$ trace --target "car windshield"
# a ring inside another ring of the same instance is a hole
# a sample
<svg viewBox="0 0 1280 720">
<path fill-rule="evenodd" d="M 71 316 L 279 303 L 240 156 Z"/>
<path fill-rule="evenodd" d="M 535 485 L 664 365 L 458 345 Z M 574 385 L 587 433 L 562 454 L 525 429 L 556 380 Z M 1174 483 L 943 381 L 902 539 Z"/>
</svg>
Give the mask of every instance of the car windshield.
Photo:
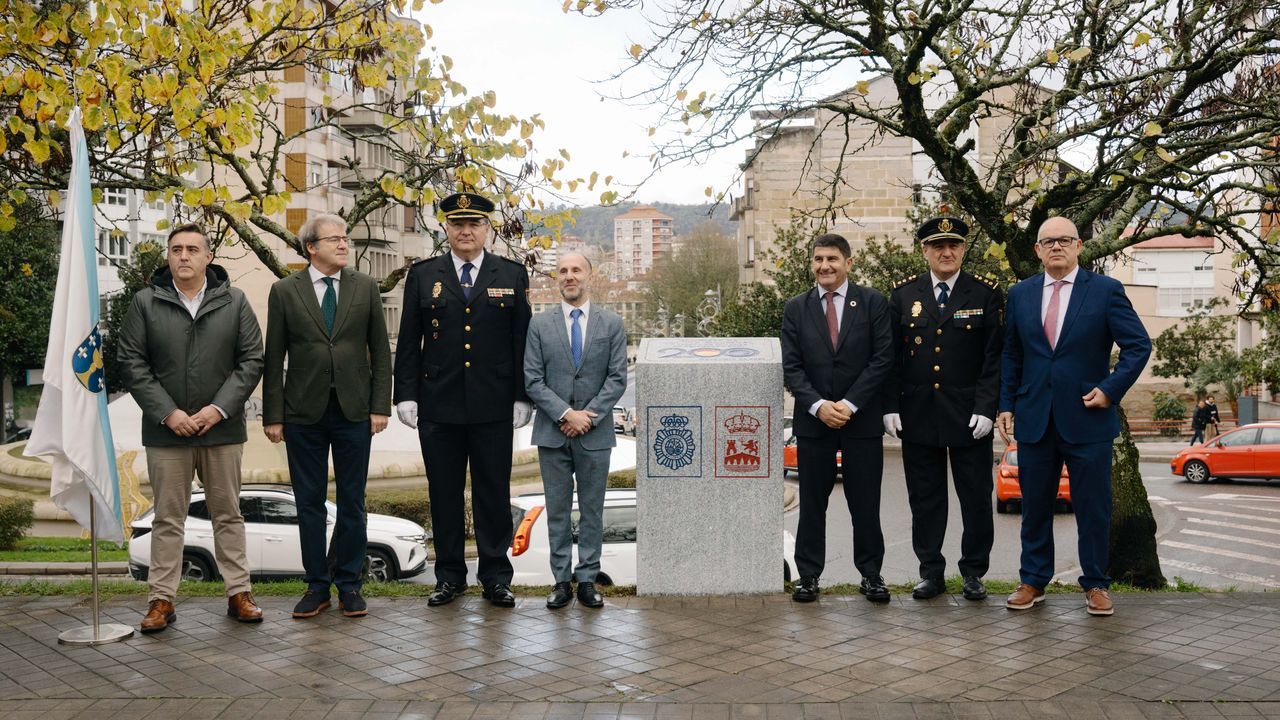
<svg viewBox="0 0 1280 720">
<path fill-rule="evenodd" d="M 1017 450 L 1009 450 L 1006 455 L 1005 460 L 1006 464 L 1012 467 L 1017 467 Z"/>
</svg>

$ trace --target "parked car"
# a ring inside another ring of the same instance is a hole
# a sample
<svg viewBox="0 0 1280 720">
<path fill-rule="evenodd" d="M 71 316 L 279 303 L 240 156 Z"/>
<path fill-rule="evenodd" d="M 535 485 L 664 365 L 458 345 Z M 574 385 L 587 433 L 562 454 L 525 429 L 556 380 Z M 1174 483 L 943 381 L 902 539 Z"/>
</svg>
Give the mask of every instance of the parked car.
<svg viewBox="0 0 1280 720">
<path fill-rule="evenodd" d="M 1171 461 L 1171 470 L 1174 475 L 1182 475 L 1188 482 L 1199 483 L 1228 478 L 1251 479 L 1280 479 L 1280 422 L 1271 421 L 1246 425 L 1180 451 Z"/>
<path fill-rule="evenodd" d="M 1008 513 L 1013 511 L 1015 504 L 1020 505 L 1022 497 L 1018 477 L 1018 456 L 1016 443 L 1007 446 L 998 463 L 996 478 L 996 509 L 998 513 Z M 1068 511 L 1071 507 L 1071 501 L 1068 471 L 1064 463 L 1060 476 L 1057 497 L 1059 510 Z"/>
<path fill-rule="evenodd" d="M 511 500 L 511 509 L 515 531 L 509 552 L 514 570 L 513 585 L 554 585 L 549 561 L 550 553 L 545 507 L 545 498 L 542 494 L 519 495 Z M 637 533 L 636 490 L 606 490 L 603 518 L 604 528 L 600 573 L 596 582 L 602 585 L 635 585 L 637 574 L 636 541 Z M 783 530 L 783 549 L 784 581 L 797 577 L 793 562 L 795 540 L 792 534 Z M 574 538 L 573 563 L 578 559 L 576 543 L 578 516 L 575 496 L 572 524 Z"/>
<path fill-rule="evenodd" d="M 784 433 L 786 439 L 783 446 L 783 471 L 784 477 L 790 474 L 798 472 L 798 460 L 797 439 L 788 433 Z M 841 451 L 837 450 L 836 458 L 837 462 L 837 478 L 842 478 L 842 458 Z"/>
<path fill-rule="evenodd" d="M 615 406 L 612 411 L 613 415 L 614 429 L 615 433 L 620 433 L 626 435 L 636 435 L 636 425 L 633 413 L 629 409 L 619 406 Z"/>
<path fill-rule="evenodd" d="M 240 506 L 245 522 L 247 560 L 253 579 L 303 576 L 295 500 L 291 487 L 279 485 L 245 485 L 241 491 Z M 367 517 L 368 546 L 366 556 L 366 571 L 371 580 L 387 581 L 407 578 L 424 572 L 427 566 L 427 543 L 429 535 L 422 526 L 406 519 L 371 513 Z M 181 577 L 192 580 L 216 580 L 218 576 L 214 553 L 213 530 L 203 491 L 194 490 L 186 520 Z M 128 545 L 130 556 L 130 573 L 136 579 L 145 580 L 148 574 L 151 554 L 151 533 L 154 511 L 149 510 L 132 522 L 132 537 Z M 326 501 L 328 520 L 327 537 L 332 538 L 337 509 L 334 503 Z"/>
</svg>

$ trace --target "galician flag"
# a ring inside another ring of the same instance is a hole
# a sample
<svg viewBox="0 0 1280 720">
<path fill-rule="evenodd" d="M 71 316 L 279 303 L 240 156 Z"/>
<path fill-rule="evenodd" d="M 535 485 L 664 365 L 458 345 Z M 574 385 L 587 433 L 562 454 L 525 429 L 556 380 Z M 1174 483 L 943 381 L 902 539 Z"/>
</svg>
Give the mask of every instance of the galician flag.
<svg viewBox="0 0 1280 720">
<path fill-rule="evenodd" d="M 24 454 L 45 458 L 52 466 L 51 499 L 88 530 L 91 504 L 95 507 L 95 537 L 120 543 L 124 542 L 119 487 L 112 435 L 108 415 L 101 337 L 98 328 L 100 305 L 96 271 L 94 214 L 86 145 L 79 108 L 73 109 L 68 124 L 72 157 L 70 184 L 64 203 L 65 210 L 58 280 L 43 374 L 44 387 L 32 432 Z"/>
</svg>

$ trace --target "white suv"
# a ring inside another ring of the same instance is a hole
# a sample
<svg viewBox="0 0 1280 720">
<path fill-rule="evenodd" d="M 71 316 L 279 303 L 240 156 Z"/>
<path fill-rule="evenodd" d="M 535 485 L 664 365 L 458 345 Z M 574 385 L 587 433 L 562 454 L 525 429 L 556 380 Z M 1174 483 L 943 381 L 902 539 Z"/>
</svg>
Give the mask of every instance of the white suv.
<svg viewBox="0 0 1280 720">
<path fill-rule="evenodd" d="M 637 574 L 636 541 L 637 513 L 636 491 L 631 489 L 606 490 L 603 518 L 603 537 L 600 572 L 596 583 L 602 585 L 635 585 Z M 513 585 L 552 585 L 555 581 L 550 568 L 550 553 L 544 494 L 519 495 L 512 499 L 511 508 L 515 531 L 512 546 L 508 550 L 514 570 Z M 789 581 L 796 577 L 793 563 L 795 539 L 792 534 L 783 530 L 784 580 Z M 575 567 L 578 559 L 577 536 L 578 513 L 576 494 L 572 514 L 572 530 L 574 539 L 572 563 Z"/>
<path fill-rule="evenodd" d="M 247 560 L 251 574 L 256 579 L 271 577 L 299 577 L 303 576 L 296 507 L 292 488 L 281 485 L 247 485 L 241 488 L 240 505 L 245 522 Z M 367 515 L 367 538 L 366 569 L 370 580 L 386 581 L 401 579 L 420 574 L 426 569 L 428 534 L 422 526 L 405 519 L 372 513 Z M 182 579 L 213 580 L 218 577 L 214 557 L 213 530 L 203 491 L 194 490 L 186 521 L 182 563 Z M 151 528 L 155 511 L 149 510 L 132 523 L 132 538 L 128 544 L 131 576 L 141 581 L 147 578 L 151 552 Z M 333 502 L 326 501 L 327 519 L 327 540 L 332 537 L 337 509 Z"/>
</svg>

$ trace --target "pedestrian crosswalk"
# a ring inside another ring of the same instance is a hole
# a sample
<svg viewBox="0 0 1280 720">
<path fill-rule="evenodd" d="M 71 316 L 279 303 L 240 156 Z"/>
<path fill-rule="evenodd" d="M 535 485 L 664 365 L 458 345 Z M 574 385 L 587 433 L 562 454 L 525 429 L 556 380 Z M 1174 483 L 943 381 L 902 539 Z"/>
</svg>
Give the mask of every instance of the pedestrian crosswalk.
<svg viewBox="0 0 1280 720">
<path fill-rule="evenodd" d="M 1280 589 L 1280 497 L 1256 494 L 1221 492 L 1202 496 L 1192 500 L 1151 497 L 1152 502 L 1165 505 L 1176 512 L 1174 529 L 1160 536 L 1159 543 L 1161 563 L 1170 579 L 1176 576 L 1201 585 L 1218 588 L 1234 586 L 1240 589 Z"/>
</svg>

